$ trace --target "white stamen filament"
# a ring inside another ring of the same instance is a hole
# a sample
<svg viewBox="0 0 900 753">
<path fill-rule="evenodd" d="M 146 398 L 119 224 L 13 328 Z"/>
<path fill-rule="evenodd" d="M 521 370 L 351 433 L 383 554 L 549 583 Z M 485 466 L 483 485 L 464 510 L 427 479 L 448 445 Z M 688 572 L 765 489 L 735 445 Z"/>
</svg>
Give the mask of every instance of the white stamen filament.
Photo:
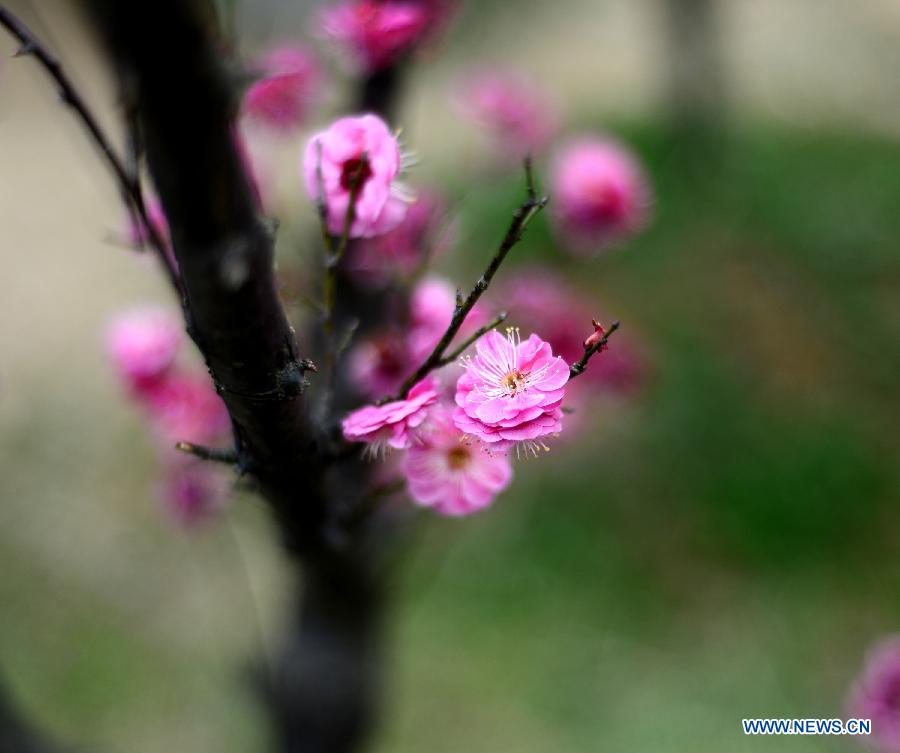
<svg viewBox="0 0 900 753">
<path fill-rule="evenodd" d="M 480 379 L 475 388 L 482 394 L 491 399 L 499 397 L 512 397 L 521 392 L 526 392 L 533 383 L 541 378 L 552 365 L 551 360 L 535 371 L 522 373 L 519 369 L 518 356 L 518 348 L 521 342 L 519 328 L 507 328 L 506 338 L 510 347 L 506 359 L 503 355 L 491 352 L 481 353 L 474 359 L 470 356 L 463 357 L 460 364 L 472 372 Z"/>
</svg>

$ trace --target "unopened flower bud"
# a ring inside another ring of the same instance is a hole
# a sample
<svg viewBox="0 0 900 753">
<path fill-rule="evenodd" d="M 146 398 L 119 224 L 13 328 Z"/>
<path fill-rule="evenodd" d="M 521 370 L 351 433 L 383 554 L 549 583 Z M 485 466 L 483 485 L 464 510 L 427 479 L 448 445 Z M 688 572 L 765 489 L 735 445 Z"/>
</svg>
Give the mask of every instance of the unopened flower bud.
<svg viewBox="0 0 900 753">
<path fill-rule="evenodd" d="M 606 334 L 606 331 L 600 323 L 593 319 L 592 320 L 592 324 L 594 328 L 594 332 L 587 337 L 583 342 L 583 346 L 585 350 L 595 347 L 603 338 Z M 603 343 L 599 350 L 601 352 L 608 349 L 608 343 Z"/>
</svg>

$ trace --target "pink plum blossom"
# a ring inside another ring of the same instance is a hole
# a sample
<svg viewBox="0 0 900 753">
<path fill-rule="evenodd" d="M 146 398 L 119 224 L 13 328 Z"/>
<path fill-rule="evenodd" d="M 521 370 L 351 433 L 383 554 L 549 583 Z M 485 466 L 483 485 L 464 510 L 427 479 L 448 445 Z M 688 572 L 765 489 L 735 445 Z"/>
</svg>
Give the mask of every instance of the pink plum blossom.
<svg viewBox="0 0 900 753">
<path fill-rule="evenodd" d="M 848 715 L 855 718 L 872 720 L 872 728 L 870 741 L 876 749 L 885 753 L 900 753 L 900 635 L 894 635 L 881 640 L 869 653 L 863 671 L 851 690 L 848 702 Z"/>
<path fill-rule="evenodd" d="M 412 361 L 420 361 L 429 355 L 451 322 L 456 303 L 455 290 L 449 282 L 440 278 L 433 277 L 422 280 L 411 293 L 409 322 L 410 329 L 408 338 Z M 488 320 L 484 307 L 476 304 L 466 318 L 460 334 L 466 336 Z"/>
<path fill-rule="evenodd" d="M 454 416 L 455 425 L 464 433 L 478 438 L 492 451 L 503 453 L 521 443 L 528 452 L 536 453 L 543 444 L 537 440 L 544 436 L 559 433 L 562 427 L 562 404 L 569 375 L 569 365 L 559 357 L 554 357 L 550 345 L 533 333 L 525 342 L 519 339 L 518 330 L 509 329 L 506 338 L 494 330 L 489 332 L 476 343 L 476 356 L 463 360 L 466 372 L 458 379 L 455 398 L 457 406 Z"/>
<path fill-rule="evenodd" d="M 289 132 L 302 125 L 320 87 L 321 73 L 311 52 L 301 45 L 279 47 L 261 56 L 257 66 L 263 76 L 249 87 L 244 97 L 243 110 L 246 117 L 252 121 L 279 132 Z"/>
<path fill-rule="evenodd" d="M 406 398 L 381 405 L 369 405 L 352 412 L 342 422 L 343 437 L 348 441 L 368 443 L 375 453 L 386 446 L 396 449 L 408 449 L 417 439 L 419 429 L 428 416 L 428 410 L 438 399 L 440 386 L 434 377 L 426 377 L 412 388 Z"/>
<path fill-rule="evenodd" d="M 474 442 L 465 442 L 453 422 L 451 408 L 439 406 L 433 410 L 421 441 L 410 448 L 402 465 L 410 495 L 417 504 L 434 509 L 439 514 L 449 516 L 463 516 L 477 511 L 491 504 L 496 495 L 508 486 L 512 477 L 510 462 L 506 456 L 490 454 L 481 450 Z"/>
<path fill-rule="evenodd" d="M 625 238 L 642 228 L 646 224 L 650 202 L 650 189 L 641 167 L 636 158 L 624 147 L 606 138 L 586 136 L 567 143 L 555 157 L 550 174 L 551 192 L 553 199 L 552 208 L 556 229 L 572 251 L 587 254 L 598 251 Z"/>
<path fill-rule="evenodd" d="M 449 14 L 451 4 L 443 0 L 348 0 L 337 4 L 325 11 L 322 18 L 322 26 L 325 34 L 345 50 L 358 67 L 369 72 L 374 72 L 392 64 L 410 51 L 443 24 Z"/>
<path fill-rule="evenodd" d="M 393 279 L 409 277 L 417 270 L 424 260 L 432 258 L 444 250 L 448 243 L 445 228 L 441 227 L 443 216 L 443 202 L 435 194 L 417 191 L 416 199 L 409 206 L 404 219 L 396 228 L 375 238 L 361 240 L 353 245 L 346 265 L 356 281 L 368 288 L 382 287 Z"/>
<path fill-rule="evenodd" d="M 379 333 L 355 346 L 349 357 L 350 378 L 358 389 L 366 395 L 377 397 L 394 392 L 425 358 L 431 353 L 450 323 L 455 305 L 455 292 L 450 283 L 440 278 L 427 278 L 417 284 L 410 297 L 409 309 L 401 319 L 403 325 Z M 487 321 L 484 308 L 477 304 L 470 312 L 461 330 L 460 337 L 465 337 Z"/>
<path fill-rule="evenodd" d="M 557 128 L 557 120 L 554 109 L 537 88 L 526 79 L 513 72 L 497 70 L 477 73 L 463 83 L 458 100 L 458 108 L 460 112 L 490 134 L 498 147 L 510 158 L 519 159 L 524 155 L 534 153 L 543 149 L 553 137 Z"/>
<path fill-rule="evenodd" d="M 371 237 L 393 230 L 404 219 L 407 209 L 407 202 L 397 181 L 401 168 L 401 153 L 396 139 L 382 119 L 374 114 L 337 119 L 328 129 L 311 136 L 304 154 L 303 169 L 307 191 L 314 202 L 324 199 L 328 212 L 327 220 L 329 232 L 335 235 L 342 234 L 355 178 L 361 182 L 355 207 L 354 220 L 350 228 L 350 238 Z M 320 164 L 325 196 L 320 198 L 319 177 L 317 171 Z"/>
<path fill-rule="evenodd" d="M 388 331 L 362 342 L 353 349 L 349 356 L 350 379 L 363 393 L 371 397 L 378 397 L 395 392 L 418 365 L 412 358 L 407 337 L 396 331 Z"/>
<path fill-rule="evenodd" d="M 223 506 L 228 489 L 227 480 L 219 470 L 201 462 L 191 459 L 175 457 L 164 470 L 160 485 L 160 500 L 163 507 L 177 525 L 191 528 L 208 521 Z"/>
<path fill-rule="evenodd" d="M 141 395 L 141 401 L 162 444 L 167 446 L 181 440 L 200 444 L 211 444 L 222 438 L 229 431 L 230 421 L 225 405 L 215 390 L 207 374 L 203 372 L 170 374 Z"/>
<path fill-rule="evenodd" d="M 130 389 L 138 390 L 157 380 L 171 367 L 183 343 L 183 325 L 177 315 L 161 307 L 149 306 L 133 309 L 119 315 L 111 324 L 107 333 L 107 350 L 117 372 Z"/>
</svg>

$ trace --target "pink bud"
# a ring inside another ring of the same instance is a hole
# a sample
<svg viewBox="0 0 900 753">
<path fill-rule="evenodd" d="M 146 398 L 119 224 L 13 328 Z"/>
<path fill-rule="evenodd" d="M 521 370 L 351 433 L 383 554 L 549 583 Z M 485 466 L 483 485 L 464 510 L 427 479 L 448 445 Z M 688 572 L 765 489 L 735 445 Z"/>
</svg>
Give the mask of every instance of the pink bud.
<svg viewBox="0 0 900 753">
<path fill-rule="evenodd" d="M 585 350 L 592 348 L 599 343 L 606 334 L 604 327 L 600 323 L 593 319 L 592 320 L 592 324 L 594 327 L 594 332 L 585 339 L 583 343 L 583 346 Z M 604 343 L 599 349 L 600 352 L 608 349 L 608 343 Z"/>
</svg>

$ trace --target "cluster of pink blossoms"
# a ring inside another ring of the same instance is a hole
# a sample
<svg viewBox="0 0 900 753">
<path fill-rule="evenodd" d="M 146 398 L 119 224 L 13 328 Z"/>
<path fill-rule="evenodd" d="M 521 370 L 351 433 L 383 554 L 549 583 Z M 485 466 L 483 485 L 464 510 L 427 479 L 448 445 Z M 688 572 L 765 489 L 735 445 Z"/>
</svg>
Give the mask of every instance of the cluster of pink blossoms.
<svg viewBox="0 0 900 753">
<path fill-rule="evenodd" d="M 175 442 L 184 441 L 207 445 L 226 439 L 230 426 L 227 411 L 205 372 L 180 366 L 178 356 L 184 343 L 183 326 L 178 316 L 164 309 L 148 307 L 126 311 L 113 321 L 107 333 L 107 351 L 117 374 L 130 396 L 143 411 L 159 448 L 164 470 L 161 486 L 163 504 L 177 522 L 188 525 L 203 521 L 222 503 L 226 489 L 223 477 L 217 470 L 175 450 Z"/>
<path fill-rule="evenodd" d="M 388 448 L 408 453 L 401 465 L 413 500 L 446 515 L 460 515 L 485 507 L 510 480 L 509 454 L 534 454 L 547 449 L 546 438 L 560 434 L 570 366 L 551 344 L 534 333 L 523 341 L 514 327 L 505 336 L 491 330 L 475 343 L 475 355 L 463 359 L 464 372 L 449 393 L 433 375 L 413 386 L 404 397 L 381 404 L 368 405 L 349 414 L 341 424 L 346 441 L 367 443 L 374 455 Z M 402 164 L 399 146 L 384 122 L 373 114 L 342 118 L 309 139 L 301 166 L 310 198 L 324 208 L 328 233 L 358 240 L 348 267 L 358 275 L 381 264 L 378 277 L 415 268 L 424 252 L 421 246 L 435 215 L 427 205 L 413 203 L 397 186 Z M 351 377 L 362 394 L 372 398 L 396 392 L 440 341 L 451 321 L 457 300 L 451 284 L 428 278 L 412 289 L 407 310 L 396 312 L 397 326 L 355 345 L 349 357 Z M 577 333 L 590 317 L 578 311 L 581 322 L 573 327 L 572 298 L 556 282 L 546 279 L 513 283 L 514 302 L 522 302 L 523 318 L 533 317 L 538 328 L 548 325 L 566 353 L 585 352 Z M 487 321 L 483 309 L 478 306 L 469 311 L 461 338 Z"/>
<path fill-rule="evenodd" d="M 349 414 L 342 423 L 343 435 L 349 441 L 369 443 L 375 452 L 385 445 L 408 452 L 401 466 L 412 500 L 445 515 L 464 515 L 486 507 L 511 479 L 510 453 L 524 451 L 533 454 L 545 446 L 543 438 L 562 431 L 562 406 L 570 365 L 554 354 L 548 344 L 533 334 L 523 343 L 514 329 L 505 337 L 492 330 L 475 344 L 476 355 L 464 361 L 465 371 L 456 382 L 453 407 L 434 375 L 415 385 L 405 398 L 380 405 L 368 405 Z"/>
<path fill-rule="evenodd" d="M 342 48 L 356 67 L 366 72 L 375 72 L 396 62 L 442 28 L 452 12 L 454 3 L 449 0 L 347 0 L 325 10 L 322 17 L 322 27 L 326 35 Z"/>
</svg>

